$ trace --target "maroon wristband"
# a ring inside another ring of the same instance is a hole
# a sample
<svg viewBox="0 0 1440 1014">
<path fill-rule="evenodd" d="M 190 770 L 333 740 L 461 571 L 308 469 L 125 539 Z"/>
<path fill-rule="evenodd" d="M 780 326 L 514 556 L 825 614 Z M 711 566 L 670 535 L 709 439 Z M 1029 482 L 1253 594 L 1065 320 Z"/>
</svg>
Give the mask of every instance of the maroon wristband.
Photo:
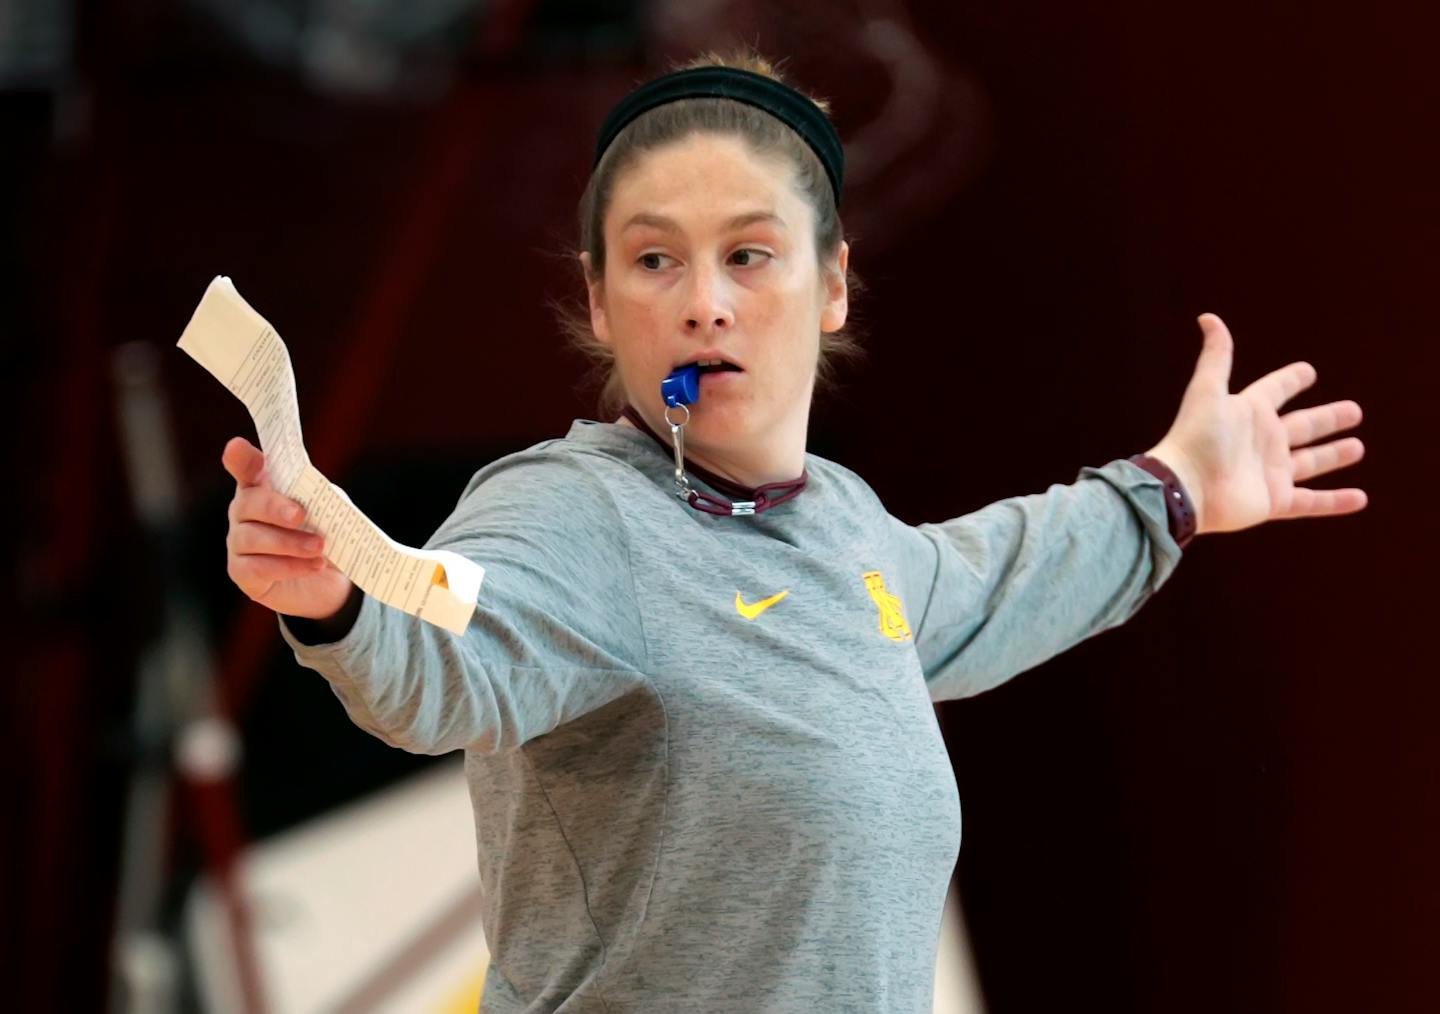
<svg viewBox="0 0 1440 1014">
<path fill-rule="evenodd" d="M 1197 519 L 1193 504 L 1176 474 L 1161 460 L 1145 454 L 1136 454 L 1127 459 L 1161 480 L 1164 486 L 1169 531 L 1175 541 L 1183 549 L 1196 535 Z"/>
</svg>

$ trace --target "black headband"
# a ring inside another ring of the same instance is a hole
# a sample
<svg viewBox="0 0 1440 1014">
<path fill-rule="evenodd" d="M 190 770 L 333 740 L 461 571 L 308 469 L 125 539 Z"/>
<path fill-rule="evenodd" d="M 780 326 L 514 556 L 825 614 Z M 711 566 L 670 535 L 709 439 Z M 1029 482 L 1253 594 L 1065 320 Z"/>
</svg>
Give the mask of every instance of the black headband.
<svg viewBox="0 0 1440 1014">
<path fill-rule="evenodd" d="M 598 135 L 594 163 L 598 165 L 606 150 L 623 128 L 636 117 L 656 107 L 683 99 L 698 97 L 725 98 L 761 109 L 783 122 L 800 136 L 817 155 L 827 173 L 838 208 L 843 183 L 844 153 L 839 137 L 829 119 L 813 101 L 782 83 L 758 73 L 727 67 L 700 67 L 671 73 L 645 83 L 620 101 L 607 116 Z"/>
</svg>

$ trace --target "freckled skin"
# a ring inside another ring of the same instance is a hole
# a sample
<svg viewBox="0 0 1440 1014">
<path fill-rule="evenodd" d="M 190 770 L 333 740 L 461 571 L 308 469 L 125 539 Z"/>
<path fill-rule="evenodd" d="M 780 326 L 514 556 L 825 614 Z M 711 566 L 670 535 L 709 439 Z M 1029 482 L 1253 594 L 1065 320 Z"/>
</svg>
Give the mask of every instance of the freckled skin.
<svg viewBox="0 0 1440 1014">
<path fill-rule="evenodd" d="M 802 470 L 820 333 L 843 327 L 847 308 L 844 275 L 849 249 L 843 243 L 828 273 L 821 272 L 814 247 L 814 211 L 793 183 L 794 170 L 782 159 L 758 157 L 740 138 L 726 135 L 697 134 L 642 156 L 617 182 L 603 225 L 607 252 L 604 279 L 594 279 L 584 254 L 595 336 L 613 349 L 629 401 L 658 433 L 668 434 L 658 384 L 678 364 L 713 349 L 746 371 L 705 383 L 686 430 L 687 458 L 748 485 L 791 478 Z M 764 211 L 779 219 L 735 225 L 734 217 Z M 660 216 L 674 224 L 668 229 L 653 223 L 629 224 L 635 215 Z"/>
</svg>

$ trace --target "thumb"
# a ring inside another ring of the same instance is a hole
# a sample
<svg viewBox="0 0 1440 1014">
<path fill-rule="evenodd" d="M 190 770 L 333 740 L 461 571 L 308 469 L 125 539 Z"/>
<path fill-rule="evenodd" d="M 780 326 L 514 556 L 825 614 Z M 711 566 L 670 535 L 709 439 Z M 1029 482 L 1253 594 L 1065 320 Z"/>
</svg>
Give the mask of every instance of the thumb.
<svg viewBox="0 0 1440 1014">
<path fill-rule="evenodd" d="M 1233 339 L 1222 319 L 1212 313 L 1203 313 L 1197 319 L 1203 334 L 1203 344 L 1195 372 L 1195 380 L 1228 394 L 1233 361 Z"/>
<path fill-rule="evenodd" d="M 226 445 L 222 454 L 222 464 L 225 469 L 237 482 L 237 488 L 243 488 L 260 484 L 262 480 L 265 460 L 263 452 L 241 436 L 231 439 Z"/>
</svg>

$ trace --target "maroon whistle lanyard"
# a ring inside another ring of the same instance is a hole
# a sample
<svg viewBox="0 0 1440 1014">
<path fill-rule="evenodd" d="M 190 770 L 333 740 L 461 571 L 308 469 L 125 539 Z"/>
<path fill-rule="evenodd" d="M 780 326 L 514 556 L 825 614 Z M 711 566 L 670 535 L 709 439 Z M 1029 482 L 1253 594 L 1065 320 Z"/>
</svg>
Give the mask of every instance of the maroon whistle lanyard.
<svg viewBox="0 0 1440 1014">
<path fill-rule="evenodd" d="M 737 483 L 696 464 L 687 462 L 688 469 L 706 483 L 724 494 L 738 499 L 732 501 L 690 489 L 686 500 L 692 508 L 717 516 L 746 516 L 760 513 L 787 501 L 798 495 L 808 483 L 808 470 L 803 470 L 800 476 L 793 480 L 774 482 L 751 488 Z M 654 432 L 637 410 L 627 403 L 622 414 L 668 453 L 672 450 L 661 437 Z"/>
</svg>

